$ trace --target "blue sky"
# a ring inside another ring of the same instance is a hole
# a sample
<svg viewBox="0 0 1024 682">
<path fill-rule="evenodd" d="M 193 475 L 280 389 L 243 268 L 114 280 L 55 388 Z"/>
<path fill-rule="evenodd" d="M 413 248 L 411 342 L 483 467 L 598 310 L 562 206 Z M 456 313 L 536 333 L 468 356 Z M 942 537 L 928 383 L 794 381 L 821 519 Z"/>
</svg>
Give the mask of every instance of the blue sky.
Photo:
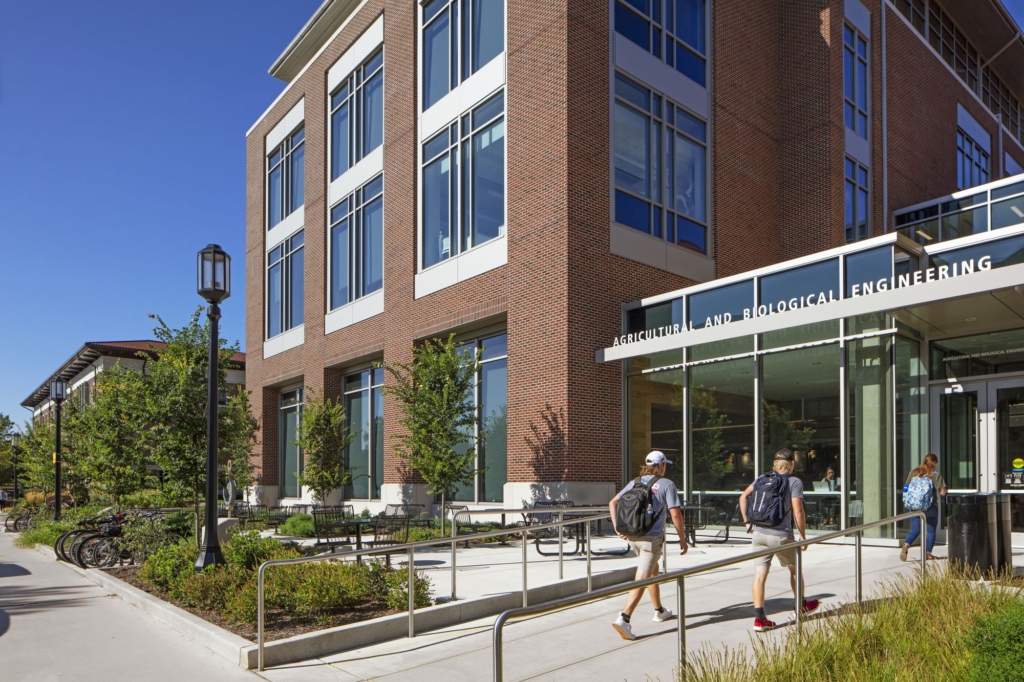
<svg viewBox="0 0 1024 682">
<path fill-rule="evenodd" d="M 0 1 L 0 387 L 0 410 L 20 423 L 28 414 L 19 403 L 84 342 L 150 338 L 153 325 L 146 314 L 159 313 L 173 326 L 179 326 L 201 301 L 195 293 L 195 253 L 209 242 L 220 243 L 234 258 L 233 296 L 223 305 L 222 336 L 244 343 L 244 133 L 284 87 L 265 71 L 315 10 L 321 0 L 179 0 L 171 4 L 134 0 L 52 0 L 48 2 Z M 1024 24 L 1024 0 L 1007 0 L 1008 9 Z"/>
<path fill-rule="evenodd" d="M 180 326 L 202 301 L 195 292 L 195 254 L 209 242 L 219 243 L 233 258 L 232 296 L 223 307 L 222 336 L 244 343 L 244 286 L 245 132 L 285 86 L 266 70 L 317 8 L 321 0 L 180 0 L 170 3 L 130 0 L 59 1 L 53 2 L 0 2 L 0 283 L 0 410 L 19 423 L 29 416 L 19 403 L 86 341 L 152 338 L 148 313 L 159 313 L 171 326 Z"/>
</svg>

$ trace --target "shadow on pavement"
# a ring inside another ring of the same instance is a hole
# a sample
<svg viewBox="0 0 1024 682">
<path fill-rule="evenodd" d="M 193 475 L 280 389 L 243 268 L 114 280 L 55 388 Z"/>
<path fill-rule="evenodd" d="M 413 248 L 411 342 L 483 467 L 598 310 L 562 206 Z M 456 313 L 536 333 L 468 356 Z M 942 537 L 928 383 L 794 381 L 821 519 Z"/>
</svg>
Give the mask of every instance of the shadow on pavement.
<svg viewBox="0 0 1024 682">
<path fill-rule="evenodd" d="M 29 570 L 17 564 L 4 563 L 0 563 L 0 578 L 25 576 L 32 574 Z"/>
</svg>

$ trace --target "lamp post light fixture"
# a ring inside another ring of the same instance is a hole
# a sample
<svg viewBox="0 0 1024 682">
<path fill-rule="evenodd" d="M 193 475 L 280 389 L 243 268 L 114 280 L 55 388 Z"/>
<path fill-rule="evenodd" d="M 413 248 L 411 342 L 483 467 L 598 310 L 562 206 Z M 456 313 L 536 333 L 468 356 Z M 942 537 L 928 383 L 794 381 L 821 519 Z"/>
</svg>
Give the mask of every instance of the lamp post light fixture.
<svg viewBox="0 0 1024 682">
<path fill-rule="evenodd" d="M 14 474 L 14 482 L 13 501 L 17 501 L 19 494 L 18 467 L 18 455 L 20 452 L 20 443 L 22 435 L 21 433 L 16 431 L 11 436 L 11 443 Z"/>
<path fill-rule="evenodd" d="M 55 377 L 50 384 L 50 400 L 54 402 L 56 419 L 55 428 L 54 468 L 55 482 L 54 511 L 54 521 L 60 521 L 62 501 L 61 474 L 61 428 L 62 404 L 67 397 L 68 387 L 66 380 L 60 377 Z"/>
<path fill-rule="evenodd" d="M 230 294 L 230 256 L 216 244 L 210 244 L 199 252 L 197 261 L 198 293 L 210 304 L 208 309 L 209 331 L 206 486 L 205 533 L 201 549 L 195 565 L 197 572 L 208 566 L 223 564 L 224 560 L 221 551 L 218 534 L 217 500 L 218 464 L 218 398 L 219 336 L 220 302 L 228 298 Z"/>
</svg>

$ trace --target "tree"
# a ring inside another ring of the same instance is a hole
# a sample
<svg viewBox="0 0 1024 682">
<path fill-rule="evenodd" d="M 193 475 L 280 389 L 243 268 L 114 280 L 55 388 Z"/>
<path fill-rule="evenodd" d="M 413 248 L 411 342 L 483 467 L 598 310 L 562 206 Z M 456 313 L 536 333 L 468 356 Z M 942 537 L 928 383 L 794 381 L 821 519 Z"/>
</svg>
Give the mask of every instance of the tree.
<svg viewBox="0 0 1024 682">
<path fill-rule="evenodd" d="M 19 480 L 23 482 L 24 490 L 42 493 L 44 502 L 47 495 L 53 492 L 54 480 L 54 465 L 53 461 L 55 428 L 53 419 L 39 422 L 24 422 L 23 435 L 20 445 L 21 453 L 19 457 Z"/>
<path fill-rule="evenodd" d="M 717 489 L 721 480 L 728 472 L 728 464 L 721 458 L 724 447 L 723 430 L 730 422 L 726 415 L 717 410 L 714 390 L 696 386 L 691 392 L 691 420 L 692 468 L 694 480 L 699 481 L 712 489 Z"/>
<path fill-rule="evenodd" d="M 167 346 L 148 364 L 149 389 L 146 393 L 147 412 L 151 420 L 151 428 L 146 431 L 148 447 L 155 461 L 163 470 L 164 495 L 193 501 L 196 529 L 200 527 L 200 504 L 205 486 L 207 382 L 209 331 L 208 324 L 200 324 L 199 319 L 203 309 L 199 307 L 191 316 L 187 324 L 179 329 L 172 329 L 158 316 L 149 316 L 159 324 L 154 330 L 155 337 Z M 225 390 L 226 377 L 230 359 L 238 347 L 229 347 L 222 338 L 217 376 L 220 389 Z M 196 543 L 201 542 L 197 532 Z"/>
<path fill-rule="evenodd" d="M 62 406 L 61 431 L 61 458 L 62 466 L 61 473 L 62 495 L 69 497 L 76 503 L 88 502 L 91 484 L 88 463 L 88 449 L 91 435 L 86 426 L 86 416 L 92 406 L 80 404 L 77 393 L 73 393 L 70 399 L 66 400 Z"/>
<path fill-rule="evenodd" d="M 395 452 L 417 472 L 429 486 L 429 492 L 441 495 L 442 532 L 444 528 L 444 506 L 447 497 L 457 485 L 471 483 L 475 474 L 476 444 L 473 434 L 477 419 L 473 396 L 474 382 L 480 359 L 480 349 L 470 350 L 455 343 L 453 334 L 445 340 L 431 339 L 413 348 L 413 362 L 382 366 L 392 376 L 394 383 L 383 387 L 384 393 L 397 401 L 402 414 L 398 421 L 405 431 L 396 436 Z"/>
<path fill-rule="evenodd" d="M 306 398 L 299 421 L 296 444 L 303 453 L 303 469 L 297 476 L 300 485 L 311 489 L 315 501 L 321 505 L 325 504 L 328 494 L 351 482 L 351 472 L 344 467 L 344 452 L 355 435 L 347 428 L 345 409 L 341 402 L 318 394 L 307 388 Z"/>
<path fill-rule="evenodd" d="M 152 479 L 146 467 L 145 451 L 145 434 L 149 421 L 146 405 L 148 379 L 144 374 L 118 365 L 97 374 L 94 403 L 84 412 L 85 447 L 84 468 L 92 485 L 110 498 L 114 505 L 119 507 L 121 498 L 152 484 Z"/>
<path fill-rule="evenodd" d="M 242 390 L 228 398 L 227 405 L 221 409 L 219 427 L 219 461 L 224 466 L 230 461 L 232 465 L 232 477 L 241 489 L 246 490 L 252 485 L 254 474 L 254 467 L 251 460 L 253 447 L 256 441 L 256 435 L 259 429 L 259 422 L 252 414 L 249 391 Z"/>
<path fill-rule="evenodd" d="M 14 470 L 11 439 L 14 429 L 13 422 L 9 416 L 0 412 L 0 485 L 12 485 L 14 481 Z"/>
<path fill-rule="evenodd" d="M 790 411 L 766 400 L 762 400 L 763 411 L 762 417 L 764 425 L 764 441 L 763 451 L 767 462 L 771 462 L 771 458 L 779 449 L 790 448 L 799 456 L 806 456 L 811 439 L 815 433 L 815 429 L 808 427 L 800 427 L 796 422 L 792 421 Z"/>
</svg>

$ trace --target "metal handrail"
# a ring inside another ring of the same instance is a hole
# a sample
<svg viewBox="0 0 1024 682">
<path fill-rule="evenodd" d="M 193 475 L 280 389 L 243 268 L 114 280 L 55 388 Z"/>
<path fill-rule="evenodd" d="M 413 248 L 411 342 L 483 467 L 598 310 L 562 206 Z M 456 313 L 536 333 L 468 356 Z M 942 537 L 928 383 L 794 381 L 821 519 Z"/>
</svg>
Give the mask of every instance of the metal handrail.
<svg viewBox="0 0 1024 682">
<path fill-rule="evenodd" d="M 505 625 L 510 619 L 548 613 L 671 581 L 677 581 L 677 628 L 679 647 L 678 658 L 681 671 L 685 670 L 686 656 L 684 580 L 688 576 L 713 570 L 778 553 L 781 548 L 770 548 L 691 567 L 676 570 L 652 577 L 535 605 L 508 610 L 498 616 L 493 627 L 493 682 L 502 682 L 502 632 Z M 862 531 L 918 517 L 923 526 L 927 523 L 924 511 L 914 511 L 805 540 L 785 544 L 784 549 L 796 548 L 796 569 L 797 575 L 795 601 L 796 620 L 798 628 L 802 628 L 803 574 L 802 549 L 807 546 L 832 540 L 855 534 L 855 591 L 857 603 L 863 605 L 862 578 Z M 927 572 L 927 553 L 922 550 L 921 573 L 923 582 Z"/>
<path fill-rule="evenodd" d="M 269 560 L 261 564 L 258 570 L 258 631 L 257 635 L 258 653 L 258 671 L 264 671 L 265 617 L 265 572 L 270 566 L 292 565 L 334 559 L 396 553 L 404 551 L 408 554 L 409 637 L 415 637 L 414 618 L 415 589 L 414 552 L 419 548 L 450 544 L 452 553 L 451 582 L 452 600 L 455 600 L 456 551 L 457 543 L 520 534 L 523 542 L 522 559 L 522 591 L 524 608 L 528 603 L 527 574 L 527 561 L 528 535 L 536 531 L 585 523 L 587 530 L 587 586 L 589 592 L 592 586 L 591 554 L 589 549 L 590 521 L 610 519 L 610 512 L 586 516 L 578 516 L 572 519 L 518 528 L 511 531 L 507 529 L 456 536 L 457 526 L 452 522 L 452 534 L 450 538 L 425 540 L 392 545 L 380 548 L 325 552 L 313 556 L 288 559 Z M 470 513 L 550 513 L 557 514 L 565 509 L 535 509 L 485 510 Z M 559 542 L 559 578 L 562 579 L 562 542 Z"/>
</svg>

